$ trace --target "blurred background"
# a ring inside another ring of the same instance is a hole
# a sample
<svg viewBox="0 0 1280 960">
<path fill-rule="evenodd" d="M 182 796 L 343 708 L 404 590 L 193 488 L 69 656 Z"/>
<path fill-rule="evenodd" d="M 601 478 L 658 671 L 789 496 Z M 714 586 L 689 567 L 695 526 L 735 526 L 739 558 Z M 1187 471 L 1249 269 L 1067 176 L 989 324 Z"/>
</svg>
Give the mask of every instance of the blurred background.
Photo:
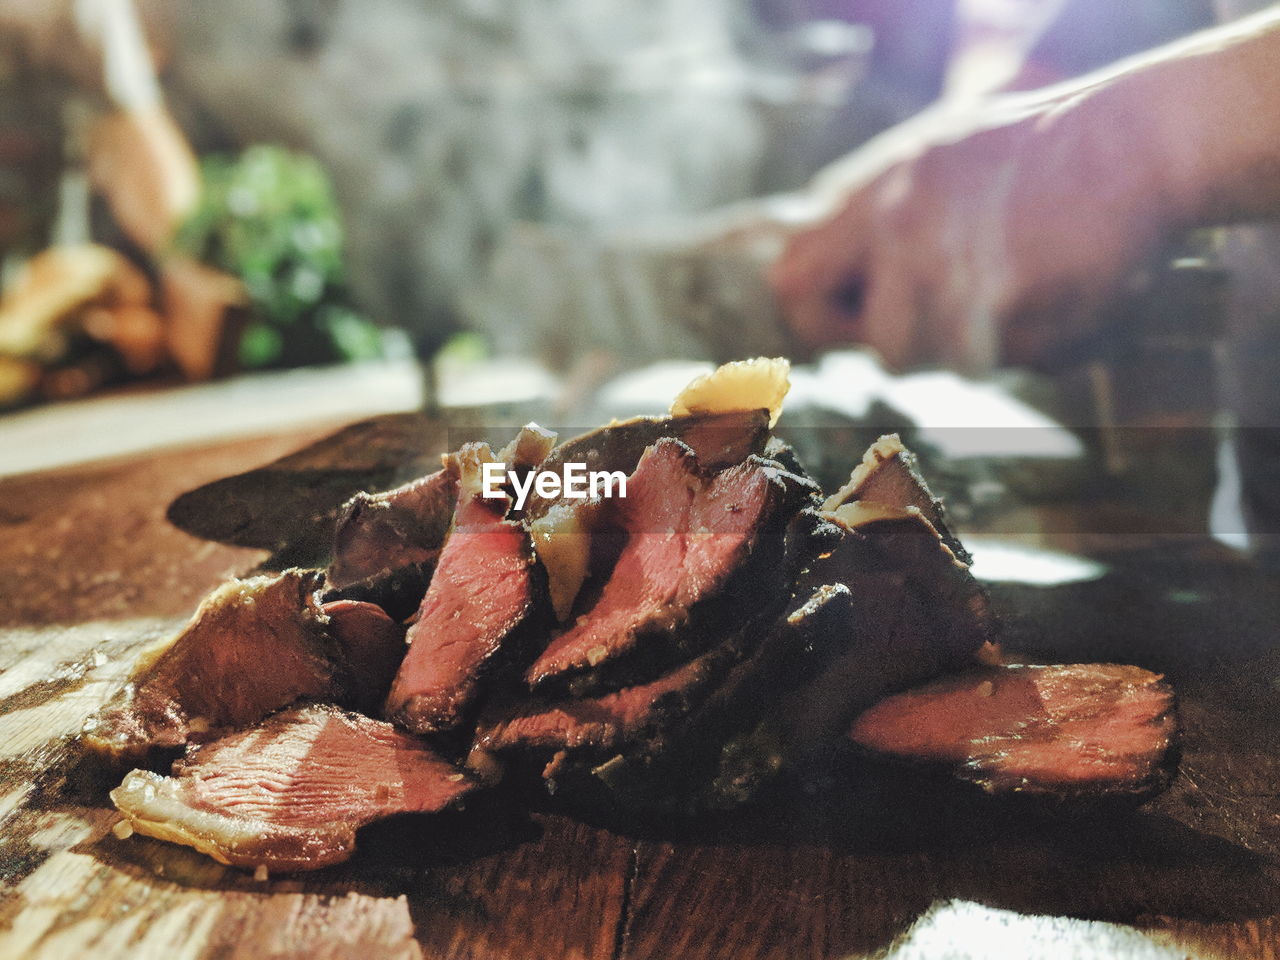
<svg viewBox="0 0 1280 960">
<path fill-rule="evenodd" d="M 458 332 L 472 331 L 470 349 L 537 359 L 562 374 L 593 352 L 620 366 L 673 357 L 718 359 L 787 348 L 759 273 L 769 245 L 707 241 L 744 203 L 801 188 L 819 168 L 942 95 L 974 95 L 998 85 L 1034 85 L 1063 78 L 1209 22 L 1207 9 L 1165 0 L 1124 5 L 1075 0 L 1085 10 L 1062 15 L 1066 0 L 710 0 L 696 5 L 635 0 L 455 0 L 431 5 L 405 0 L 226 0 L 215 5 L 191 0 L 5 0 L 0 28 L 0 241 L 6 301 L 3 328 L 5 405 L 64 398 L 134 377 L 173 374 L 197 380 L 255 369 L 369 359 L 407 341 L 418 358 L 431 359 Z M 102 315 L 33 317 L 20 301 L 61 282 L 123 286 Z M 196 315 L 225 299 L 221 317 Z M 1054 22 L 1070 22 L 1071 36 L 1055 36 Z"/>
<path fill-rule="evenodd" d="M 1207 0 L 721 0 L 220 0 L 0 0 L 0 410 L 0 472 L 13 473 L 169 444 L 419 408 L 590 425 L 598 415 L 662 409 L 674 388 L 707 363 L 766 353 L 802 359 L 801 425 L 848 421 L 981 428 L 1023 460 L 1046 456 L 1044 445 L 993 428 L 1070 425 L 1078 434 L 1053 456 L 1120 478 L 1145 456 L 1152 426 L 1176 428 L 1191 525 L 1206 524 L 1215 476 L 1215 343 L 1224 279 L 1213 234 L 1191 236 L 1153 265 L 1116 308 L 1121 330 L 1048 374 L 998 371 L 983 385 L 936 373 L 891 379 L 862 353 L 806 357 L 790 342 L 763 274 L 781 244 L 776 224 L 818 169 L 940 97 L 969 97 L 1066 78 L 1213 22 Z"/>
</svg>

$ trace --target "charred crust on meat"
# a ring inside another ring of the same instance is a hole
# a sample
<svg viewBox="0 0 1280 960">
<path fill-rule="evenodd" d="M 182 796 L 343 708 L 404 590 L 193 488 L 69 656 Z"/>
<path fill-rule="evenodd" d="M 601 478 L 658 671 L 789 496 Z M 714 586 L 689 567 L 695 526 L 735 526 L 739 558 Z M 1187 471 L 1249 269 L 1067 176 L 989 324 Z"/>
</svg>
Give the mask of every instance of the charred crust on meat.
<svg viewBox="0 0 1280 960">
<path fill-rule="evenodd" d="M 903 445 L 897 434 L 886 434 L 873 444 L 853 471 L 848 482 L 825 501 L 823 509 L 831 513 L 843 505 L 859 501 L 869 501 L 902 508 L 915 507 L 926 518 L 958 560 L 967 565 L 972 564 L 972 558 L 958 538 L 950 531 L 943 502 L 932 493 L 919 469 L 918 457 Z"/>
<path fill-rule="evenodd" d="M 599 714 L 616 698 L 644 692 L 640 687 L 588 700 L 524 708 L 525 725 L 511 724 L 512 712 L 480 721 L 480 743 L 513 755 L 526 780 L 536 780 L 545 773 L 540 761 L 552 750 L 563 754 L 555 765 L 554 786 L 559 797 L 631 812 L 683 812 L 732 806 L 745 802 L 780 770 L 782 753 L 765 744 L 773 735 L 764 720 L 785 691 L 803 684 L 822 661 L 827 644 L 839 641 L 842 625 L 849 612 L 849 590 L 841 585 L 827 585 L 792 603 L 780 617 L 755 620 L 707 654 L 649 686 L 661 689 L 666 678 L 698 679 L 674 695 L 657 696 L 629 722 L 602 723 Z M 571 726 L 539 730 L 531 723 L 553 717 Z"/>
<path fill-rule="evenodd" d="M 356 598 L 386 602 L 389 594 L 395 603 L 420 584 L 414 604 L 420 601 L 454 519 L 461 465 L 459 452 L 443 456 L 441 470 L 380 494 L 359 493 L 343 507 L 335 530 L 331 564 L 328 573 L 329 585 L 336 591 L 356 590 Z M 557 435 L 531 422 L 521 428 L 514 439 L 495 456 L 511 470 L 527 472 L 549 455 Z M 485 445 L 469 444 L 465 447 L 474 451 Z"/>
<path fill-rule="evenodd" d="M 322 598 L 326 602 L 349 600 L 372 603 L 382 608 L 390 616 L 399 622 L 404 622 L 410 619 L 418 609 L 434 571 L 438 555 L 427 562 L 412 564 L 383 572 L 370 578 L 335 589 L 330 582 Z"/>
<path fill-rule="evenodd" d="M 251 725 L 271 713 L 300 700 L 324 701 L 365 709 L 377 708 L 403 653 L 403 628 L 376 605 L 350 600 L 321 603 L 318 597 L 323 575 L 320 571 L 289 570 L 277 575 L 230 581 L 208 596 L 184 628 L 141 653 L 126 685 L 85 727 L 80 740 L 85 751 L 113 764 L 161 765 L 187 744 L 204 742 Z"/>
<path fill-rule="evenodd" d="M 840 760 L 860 751 L 963 783 L 963 788 L 1078 808 L 1097 803 L 1139 802 L 1167 786 L 1178 760 L 1178 720 L 1172 694 L 1160 678 L 1134 667 L 1101 665 L 1043 668 L 974 665 L 995 650 L 996 624 L 984 592 L 909 451 L 891 434 L 874 443 L 842 489 L 825 499 L 789 446 L 769 435 L 771 409 L 636 418 L 566 441 L 530 423 L 496 456 L 487 444 L 466 444 L 420 481 L 350 500 L 338 526 L 327 594 L 319 596 L 320 572 L 303 570 L 227 585 L 209 597 L 186 630 L 143 657 L 130 685 L 84 733 L 86 746 L 115 760 L 154 761 L 158 751 L 187 751 L 167 778 L 136 770 L 113 795 L 131 830 L 189 844 L 221 861 L 264 872 L 314 868 L 350 857 L 360 825 L 398 812 L 442 810 L 477 786 L 502 799 L 554 793 L 554 805 L 637 814 L 685 814 L 749 802 L 776 780 L 829 785 Z M 525 471 L 569 464 L 628 475 L 626 498 L 526 497 Z M 672 409 L 720 410 L 761 399 L 736 372 Z M 494 462 L 522 482 L 514 498 L 491 486 Z M 762 368 L 778 402 L 785 391 L 784 361 L 769 361 Z M 353 782 L 349 793 L 327 789 L 333 778 Z M 380 707 L 390 724 L 367 716 Z"/>
<path fill-rule="evenodd" d="M 336 643 L 335 658 L 343 678 L 343 703 L 370 714 L 375 713 L 385 698 L 405 651 L 405 627 L 390 616 L 379 606 L 370 602 L 345 599 L 323 603 L 322 609 L 328 620 L 327 631 Z"/>
</svg>

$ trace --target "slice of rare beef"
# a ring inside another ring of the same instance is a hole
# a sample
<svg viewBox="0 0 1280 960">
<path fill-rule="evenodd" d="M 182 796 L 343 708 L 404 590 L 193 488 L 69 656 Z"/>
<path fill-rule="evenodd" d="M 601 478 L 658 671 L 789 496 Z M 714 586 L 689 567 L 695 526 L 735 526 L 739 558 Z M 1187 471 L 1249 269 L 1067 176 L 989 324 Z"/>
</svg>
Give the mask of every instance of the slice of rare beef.
<svg viewBox="0 0 1280 960">
<path fill-rule="evenodd" d="M 838 514 L 826 515 L 842 536 L 834 550 L 814 563 L 799 585 L 802 596 L 824 585 L 842 585 L 849 589 L 849 608 L 836 643 L 828 644 L 825 662 L 804 689 L 790 694 L 781 709 L 787 757 L 808 777 L 825 778 L 832 755 L 854 715 L 886 695 L 971 664 L 994 635 L 981 588 L 920 515 L 903 514 L 850 525 Z"/>
<path fill-rule="evenodd" d="M 710 468 L 728 467 L 762 450 L 768 437 L 769 411 L 745 409 L 722 413 L 659 417 L 640 417 L 608 425 L 573 438 L 543 453 L 537 465 L 539 469 L 558 474 L 567 463 L 579 464 L 588 471 L 625 477 L 634 470 L 644 450 L 665 436 L 684 440 Z M 596 526 L 599 502 L 561 495 L 543 496 L 532 488 L 520 517 L 528 527 L 536 553 L 546 572 L 552 607 L 558 621 L 565 622 L 592 567 L 593 542 L 592 531 Z"/>
<path fill-rule="evenodd" d="M 1176 770 L 1177 720 L 1173 692 L 1158 675 L 1131 665 L 1079 664 L 1060 666 L 1001 666 L 966 672 L 888 697 L 858 716 L 848 734 L 855 744 L 880 756 L 943 768 L 993 794 L 1020 793 L 1067 799 L 1130 797 L 1144 799 L 1165 788 Z"/>
<path fill-rule="evenodd" d="M 664 417 L 639 417 L 610 424 L 568 440 L 554 448 L 540 465 L 540 469 L 559 473 L 565 463 L 582 463 L 587 471 L 620 472 L 627 476 L 634 471 L 646 450 L 665 438 L 679 440 L 692 450 L 705 470 L 718 470 L 743 462 L 749 455 L 762 453 L 769 436 L 770 413 L 766 410 L 745 409 L 713 414 L 692 414 Z M 539 518 L 556 504 L 567 502 L 563 496 L 543 497 L 532 491 L 524 513 L 527 518 Z"/>
<path fill-rule="evenodd" d="M 509 498 L 483 498 L 482 466 L 493 459 L 486 444 L 473 444 L 459 452 L 460 482 L 454 525 L 416 619 L 408 631 L 409 648 L 386 700 L 385 714 L 411 731 L 424 733 L 448 731 L 459 724 L 474 703 L 484 676 L 505 664 L 521 660 L 541 624 L 542 584 L 527 532 L 522 525 L 505 519 Z"/>
<path fill-rule="evenodd" d="M 696 655 L 752 617 L 767 616 L 783 607 L 788 596 L 783 558 L 787 526 L 817 491 L 813 484 L 755 456 L 715 474 L 701 471 L 696 455 L 681 442 L 665 438 L 646 451 L 627 483 L 626 496 L 610 502 L 611 521 L 623 534 L 624 544 L 594 603 L 552 641 L 529 669 L 525 679 L 536 689 L 572 688 L 580 693 L 641 682 L 664 672 L 681 659 Z"/>
<path fill-rule="evenodd" d="M 551 451 L 540 467 L 555 472 L 568 463 L 580 463 L 588 470 L 624 477 L 633 472 L 644 450 L 665 436 L 681 440 L 692 449 L 705 469 L 724 469 L 762 451 L 768 438 L 768 411 L 761 409 L 660 418 L 648 417 L 614 423 L 568 441 Z M 563 623 L 571 616 L 578 596 L 593 566 L 608 566 L 609 547 L 593 540 L 593 532 L 599 529 L 602 501 L 561 496 L 543 497 L 533 492 L 523 514 L 536 552 L 547 573 L 549 593 L 557 620 Z"/>
<path fill-rule="evenodd" d="M 872 447 L 843 493 L 828 500 L 821 514 L 838 537 L 801 578 L 798 595 L 806 595 L 822 585 L 841 584 L 850 590 L 850 607 L 839 643 L 829 645 L 830 657 L 803 691 L 790 695 L 779 713 L 784 719 L 782 737 L 788 759 L 807 778 L 825 779 L 833 755 L 854 717 L 879 699 L 943 673 L 965 668 L 996 642 L 997 630 L 984 589 L 972 576 L 968 567 L 934 525 L 942 510 L 917 473 L 907 469 L 914 461 L 895 437 L 885 437 Z M 871 489 L 880 500 L 868 499 Z"/>
<path fill-rule="evenodd" d="M 409 812 L 437 813 L 455 804 L 474 786 L 469 776 L 432 752 L 422 741 L 383 722 L 325 705 L 313 705 L 277 713 L 259 726 L 189 750 L 168 777 L 144 770 L 133 770 L 110 796 L 135 832 L 190 846 L 227 865 L 285 871 L 311 870 L 347 860 L 355 850 L 357 829 L 378 819 Z"/>
<path fill-rule="evenodd" d="M 558 782 L 585 772 L 631 806 L 668 808 L 739 803 L 784 763 L 796 764 L 803 777 L 823 776 L 854 715 L 883 696 L 943 672 L 964 667 L 993 633 L 982 590 L 914 502 L 895 506 L 869 501 L 843 505 L 833 513 L 801 511 L 789 523 L 783 566 L 790 570 L 806 566 L 788 616 L 745 631 L 753 639 L 735 642 L 740 655 L 695 697 L 664 697 L 686 668 L 675 668 L 653 683 L 629 686 L 612 696 L 532 702 L 481 731 L 489 746 L 510 751 L 517 744 L 536 751 L 564 751 L 564 757 L 550 766 Z M 761 610 L 772 602 L 766 592 L 743 600 L 743 610 Z M 905 486 L 913 500 L 931 501 L 927 494 Z"/>
<path fill-rule="evenodd" d="M 451 525 L 458 494 L 458 458 L 453 454 L 443 457 L 443 469 L 385 493 L 357 495 L 345 505 L 336 527 L 328 582 L 336 597 L 374 601 L 404 618 L 419 607 Z M 509 470 L 520 472 L 532 469 L 550 453 L 557 435 L 530 422 L 495 457 Z"/>
<path fill-rule="evenodd" d="M 339 601 L 320 605 L 315 598 L 323 576 L 317 571 L 289 570 L 281 574 L 228 582 L 207 596 L 185 629 L 143 652 L 134 668 L 129 683 L 101 712 L 86 723 L 81 741 L 89 751 L 115 762 L 141 764 L 187 743 L 200 742 L 249 726 L 270 713 L 299 700 L 327 701 L 362 709 L 376 709 L 384 697 L 404 652 L 404 629 L 375 605 L 356 601 Z"/>
<path fill-rule="evenodd" d="M 449 529 L 457 496 L 457 471 L 451 460 L 442 469 L 394 489 L 375 494 L 359 493 L 344 506 L 337 523 L 328 580 L 331 586 L 341 589 L 391 576 L 397 572 L 416 567 L 426 572 L 420 579 L 424 586 Z"/>
<path fill-rule="evenodd" d="M 344 699 L 348 685 L 340 649 L 326 631 L 327 618 L 314 597 L 323 577 L 319 572 L 291 570 L 275 576 L 230 581 L 207 596 L 185 629 L 142 654 L 130 681 L 99 715 L 87 721 L 82 741 L 91 752 L 122 762 L 143 764 L 154 751 L 214 738 L 250 725 L 299 699 L 334 701 Z"/>
<path fill-rule="evenodd" d="M 840 507 L 859 502 L 885 505 L 904 510 L 915 508 L 932 525 L 945 544 L 962 563 L 969 564 L 973 561 L 964 546 L 948 527 L 945 508 L 941 500 L 932 494 L 920 471 L 917 456 L 905 447 L 896 433 L 882 436 L 868 448 L 861 461 L 851 473 L 849 481 L 827 499 L 823 506 L 824 511 L 834 512 Z"/>
</svg>

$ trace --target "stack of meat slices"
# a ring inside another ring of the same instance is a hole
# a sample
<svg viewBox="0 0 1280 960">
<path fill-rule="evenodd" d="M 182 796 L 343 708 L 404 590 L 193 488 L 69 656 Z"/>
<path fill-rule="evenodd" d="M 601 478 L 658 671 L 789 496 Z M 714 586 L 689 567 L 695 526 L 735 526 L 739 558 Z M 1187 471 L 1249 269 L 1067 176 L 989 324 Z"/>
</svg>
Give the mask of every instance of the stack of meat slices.
<svg viewBox="0 0 1280 960">
<path fill-rule="evenodd" d="M 897 437 L 881 438 L 842 489 L 826 499 L 771 430 L 786 387 L 785 361 L 730 364 L 686 389 L 667 416 L 616 423 L 555 447 L 553 436 L 531 424 L 500 453 L 476 443 L 445 457 L 440 471 L 398 489 L 356 497 L 338 523 L 332 567 L 232 582 L 210 595 L 186 629 L 141 657 L 129 684 L 84 730 L 84 746 L 120 766 L 139 766 L 112 795 L 129 830 L 190 845 L 225 863 L 265 870 L 311 870 L 350 857 L 359 826 L 396 813 L 439 813 L 478 789 L 503 788 L 516 801 L 532 782 L 578 801 L 687 809 L 741 802 L 781 768 L 819 777 L 840 743 L 894 759 L 942 766 L 988 790 L 1078 796 L 1145 796 L 1168 783 L 1176 731 L 1170 692 L 1159 678 L 1132 667 L 1000 668 L 984 592 L 969 574 L 966 555 Z M 533 496 L 517 511 L 510 496 L 484 496 L 487 463 L 517 476 L 574 463 L 627 475 L 626 496 L 593 500 Z"/>
<path fill-rule="evenodd" d="M 806 659 L 798 632 L 783 630 L 792 587 L 812 549 L 819 501 L 815 484 L 756 454 L 718 472 L 705 470 L 692 450 L 675 440 L 665 438 L 646 450 L 629 481 L 627 498 L 609 509 L 599 525 L 616 551 L 603 575 L 588 581 L 567 623 L 557 629 L 521 677 L 523 682 L 488 702 L 479 719 L 475 750 L 539 765 L 551 782 L 602 767 L 615 772 L 626 757 L 646 762 L 668 754 L 674 744 L 698 739 L 691 722 L 706 710 L 729 711 L 729 704 L 715 708 L 744 665 L 767 658 L 778 643 L 791 644 L 799 660 Z"/>
</svg>

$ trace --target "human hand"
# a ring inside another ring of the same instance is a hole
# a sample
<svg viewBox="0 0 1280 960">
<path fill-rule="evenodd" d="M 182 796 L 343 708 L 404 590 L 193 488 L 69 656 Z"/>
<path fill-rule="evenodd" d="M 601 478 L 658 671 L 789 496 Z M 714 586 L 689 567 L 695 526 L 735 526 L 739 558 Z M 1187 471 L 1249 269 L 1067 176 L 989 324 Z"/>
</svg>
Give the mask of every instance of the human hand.
<svg viewBox="0 0 1280 960">
<path fill-rule="evenodd" d="M 1053 349 L 1087 333 L 1100 306 L 1120 287 L 1175 219 L 1159 179 L 1159 149 L 1144 135 L 1142 117 L 1101 87 L 1065 96 L 1011 94 L 962 111 L 939 106 L 878 138 L 818 177 L 812 189 L 825 210 L 814 223 L 791 234 L 769 277 L 796 337 L 812 348 L 857 341 L 875 348 L 891 367 L 935 361 L 976 373 L 997 361 L 1036 362 Z"/>
</svg>

